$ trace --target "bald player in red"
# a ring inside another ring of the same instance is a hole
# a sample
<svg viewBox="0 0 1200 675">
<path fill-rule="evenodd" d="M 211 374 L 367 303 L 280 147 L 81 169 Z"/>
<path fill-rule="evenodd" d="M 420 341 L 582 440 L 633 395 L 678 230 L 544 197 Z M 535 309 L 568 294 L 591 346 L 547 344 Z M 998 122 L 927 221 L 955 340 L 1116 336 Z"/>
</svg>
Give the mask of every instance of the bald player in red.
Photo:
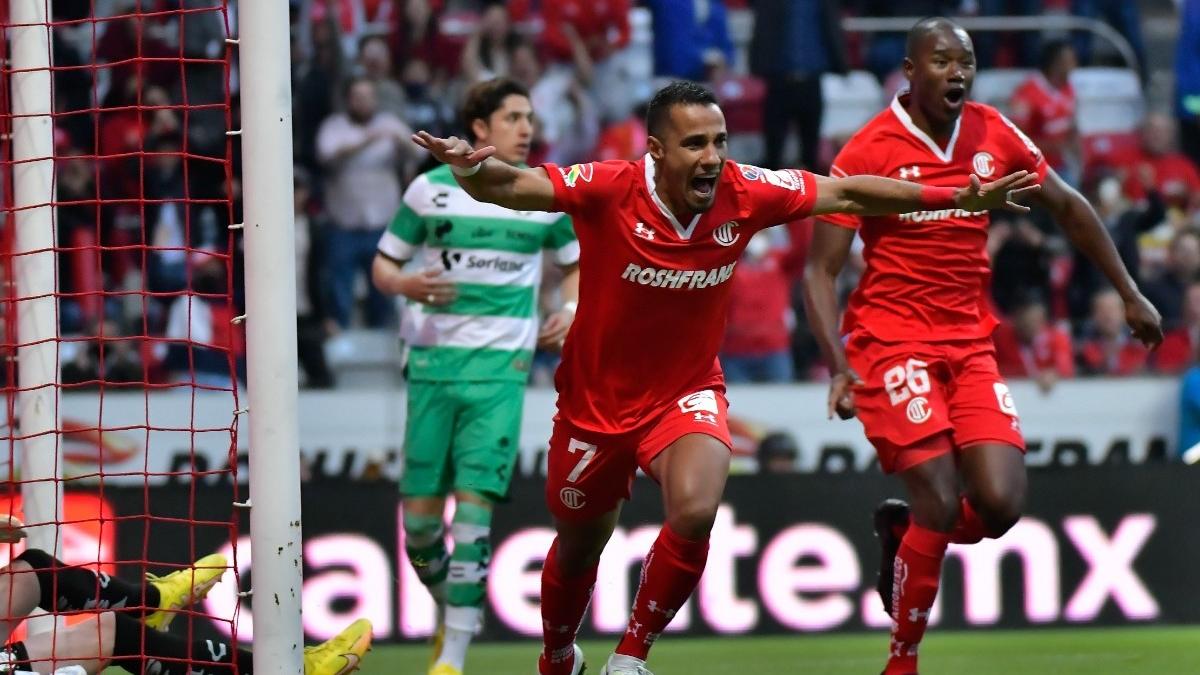
<svg viewBox="0 0 1200 675">
<path fill-rule="evenodd" d="M 943 557 L 948 543 L 972 543 L 1002 535 L 1018 521 L 1024 505 L 1026 486 L 1023 441 L 1016 407 L 998 370 L 990 336 L 997 322 L 989 311 L 990 267 L 985 248 L 990 215 L 983 209 L 922 209 L 895 216 L 825 216 L 816 224 L 805 278 L 807 313 L 832 375 L 828 406 L 844 419 L 857 415 L 878 454 L 883 471 L 901 476 L 911 503 L 888 499 L 876 510 L 875 527 L 883 548 L 878 591 L 894 623 L 886 675 L 916 675 L 918 647 L 938 588 Z M 1016 171 L 1037 172 L 1042 190 L 1030 196 L 1053 215 L 1072 242 L 1097 263 L 1124 300 L 1127 321 L 1136 337 L 1152 347 L 1162 340 L 1159 314 L 1138 290 L 1091 206 L 1050 169 L 1038 148 L 998 110 L 967 100 L 976 69 L 972 43 L 966 31 L 945 18 L 920 21 L 909 34 L 904 71 L 911 86 L 853 137 L 834 161 L 833 176 L 883 175 L 926 186 L 957 185 L 973 174 L 984 178 Z M 851 299 L 839 330 L 835 283 L 857 232 L 863 238 L 866 269 Z"/>
<path fill-rule="evenodd" d="M 644 664 L 651 646 L 696 586 L 706 563 L 709 535 L 728 475 L 731 444 L 723 379 L 717 360 L 729 303 L 729 281 L 746 244 L 758 230 L 813 214 L 906 212 L 918 209 L 1024 209 L 1012 201 L 1035 188 L 1033 175 L 1023 170 L 986 185 L 962 175 L 958 188 L 932 187 L 872 176 L 832 179 L 794 170 L 771 171 L 726 160 L 726 121 L 711 91 L 690 82 L 676 82 L 660 90 L 647 108 L 648 153 L 643 159 L 521 169 L 488 159 L 492 148 L 474 149 L 464 141 L 419 134 L 413 139 L 452 167 L 460 184 L 473 198 L 514 209 L 565 212 L 572 216 L 581 248 L 579 311 L 567 337 L 556 378 L 558 409 L 549 449 L 546 498 L 558 532 L 541 573 L 544 646 L 538 668 L 541 675 L 578 675 L 585 665 L 575 639 L 595 582 L 598 562 L 639 467 L 662 486 L 666 522 L 645 561 L 628 629 L 601 675 L 648 675 Z"/>
</svg>

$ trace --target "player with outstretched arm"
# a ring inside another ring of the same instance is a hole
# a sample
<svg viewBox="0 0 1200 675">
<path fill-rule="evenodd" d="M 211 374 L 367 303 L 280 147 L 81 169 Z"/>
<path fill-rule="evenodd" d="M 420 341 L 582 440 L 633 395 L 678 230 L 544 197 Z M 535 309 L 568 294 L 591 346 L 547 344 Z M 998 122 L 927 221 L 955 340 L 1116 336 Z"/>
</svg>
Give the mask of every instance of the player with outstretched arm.
<svg viewBox="0 0 1200 675">
<path fill-rule="evenodd" d="M 413 139 L 451 167 L 460 185 L 476 199 L 518 210 L 563 212 L 572 216 L 580 246 L 580 290 L 577 317 L 568 334 L 556 378 L 558 410 L 550 443 L 546 499 L 558 530 L 542 571 L 543 651 L 537 668 L 542 675 L 578 675 L 585 664 L 574 639 L 590 598 L 599 560 L 639 466 L 662 487 L 666 522 L 646 558 L 628 628 L 601 675 L 646 675 L 647 652 L 698 583 L 706 561 L 710 532 L 728 475 L 731 445 L 723 380 L 717 358 L 729 302 L 729 282 L 748 239 L 761 229 L 810 215 L 846 212 L 861 214 L 901 213 L 921 209 L 1023 209 L 1013 202 L 1034 190 L 1035 175 L 1023 170 L 985 185 L 965 177 L 960 188 L 935 188 L 879 177 L 828 178 L 797 170 L 772 171 L 728 161 L 726 120 L 711 91 L 691 82 L 675 82 L 658 91 L 647 111 L 648 154 L 640 160 L 519 168 L 489 158 L 494 148 L 474 148 L 464 140 L 419 133 Z"/>
</svg>

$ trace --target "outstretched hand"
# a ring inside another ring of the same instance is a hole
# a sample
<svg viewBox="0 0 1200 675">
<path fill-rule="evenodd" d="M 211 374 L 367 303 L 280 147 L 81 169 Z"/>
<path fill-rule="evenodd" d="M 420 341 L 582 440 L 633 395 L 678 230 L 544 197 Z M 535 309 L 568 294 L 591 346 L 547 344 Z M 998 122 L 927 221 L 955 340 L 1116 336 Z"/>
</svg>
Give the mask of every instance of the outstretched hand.
<svg viewBox="0 0 1200 675">
<path fill-rule="evenodd" d="M 1019 202 L 1040 190 L 1042 185 L 1036 183 L 1039 174 L 1022 170 L 985 184 L 974 174 L 970 175 L 969 185 L 958 190 L 955 196 L 956 205 L 965 211 L 978 212 L 1000 209 L 1021 213 L 1028 213 L 1031 209 Z"/>
<path fill-rule="evenodd" d="M 487 146 L 476 150 L 466 141 L 455 136 L 444 138 L 436 137 L 424 131 L 419 131 L 411 136 L 414 143 L 430 152 L 439 162 L 466 169 L 478 164 L 494 154 L 497 149 L 493 146 Z"/>
<path fill-rule="evenodd" d="M 1125 301 L 1126 321 L 1132 332 L 1133 336 L 1151 350 L 1155 349 L 1163 342 L 1163 336 L 1160 314 L 1150 301 L 1139 293 L 1133 299 Z"/>
</svg>

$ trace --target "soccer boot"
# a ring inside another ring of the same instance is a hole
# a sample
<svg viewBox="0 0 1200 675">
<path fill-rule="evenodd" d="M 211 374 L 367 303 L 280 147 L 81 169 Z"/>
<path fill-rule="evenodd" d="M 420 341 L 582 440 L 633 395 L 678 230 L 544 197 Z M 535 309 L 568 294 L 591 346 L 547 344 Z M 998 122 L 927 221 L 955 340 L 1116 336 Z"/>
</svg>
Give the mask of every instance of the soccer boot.
<svg viewBox="0 0 1200 675">
<path fill-rule="evenodd" d="M 573 661 L 570 675 L 582 675 L 586 670 L 586 664 L 582 650 L 578 644 L 573 644 Z M 537 671 L 537 675 L 542 675 L 543 671 L 541 666 L 543 656 L 539 656 L 539 663 Z"/>
<path fill-rule="evenodd" d="M 319 645 L 304 648 L 304 675 L 345 675 L 358 669 L 366 652 L 369 650 L 372 637 L 372 625 L 368 619 L 359 619 L 351 624 L 339 634 Z"/>
<path fill-rule="evenodd" d="M 618 659 L 618 654 L 612 654 L 599 675 L 654 675 L 645 666 L 645 661 L 631 657 L 624 657 L 620 659 L 625 663 L 619 665 L 614 664 L 614 660 Z"/>
<path fill-rule="evenodd" d="M 904 533 L 910 521 L 910 511 L 906 502 L 898 499 L 888 499 L 881 502 L 874 512 L 874 530 L 881 546 L 881 556 L 879 574 L 876 587 L 886 613 L 892 614 L 895 559 Z"/>
<path fill-rule="evenodd" d="M 463 675 L 464 672 L 446 663 L 442 663 L 436 665 L 428 671 L 428 675 Z"/>
<path fill-rule="evenodd" d="M 177 610 L 187 607 L 204 598 L 212 588 L 219 582 L 229 565 L 226 557 L 220 554 L 211 554 L 195 562 L 192 567 L 178 570 L 162 577 L 146 573 L 147 582 L 157 589 L 160 597 L 159 608 L 145 617 L 144 624 L 148 627 L 161 631 L 166 631 L 173 620 L 178 614 Z"/>
</svg>

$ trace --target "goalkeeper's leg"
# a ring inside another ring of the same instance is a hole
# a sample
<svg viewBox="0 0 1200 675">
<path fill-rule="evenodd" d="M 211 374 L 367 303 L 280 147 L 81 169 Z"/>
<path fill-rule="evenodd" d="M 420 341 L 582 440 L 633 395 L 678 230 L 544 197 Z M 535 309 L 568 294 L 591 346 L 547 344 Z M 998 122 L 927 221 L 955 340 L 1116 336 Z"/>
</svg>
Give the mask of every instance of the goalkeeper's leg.
<svg viewBox="0 0 1200 675">
<path fill-rule="evenodd" d="M 4 648 L 9 659 L 17 668 L 38 673 L 52 673 L 54 669 L 78 664 L 90 674 L 100 673 L 107 665 L 117 666 L 133 674 L 180 675 L 203 672 L 209 675 L 235 675 L 253 675 L 252 652 L 243 648 L 234 649 L 228 641 L 210 639 L 188 640 L 177 635 L 148 629 L 142 622 L 120 613 L 110 611 L 98 614 L 65 629 L 33 635 L 22 642 L 11 643 Z M 371 642 L 371 623 L 361 618 L 324 644 L 304 649 L 304 675 L 343 675 L 357 669 Z"/>
<path fill-rule="evenodd" d="M 217 554 L 204 557 L 192 566 L 161 577 L 148 575 L 146 584 L 136 584 L 82 567 L 69 566 L 40 549 L 28 549 L 15 559 L 9 569 L 15 577 L 35 577 L 39 588 L 37 607 L 53 612 L 98 608 L 102 609 L 139 608 L 146 612 L 145 621 L 151 627 L 164 631 L 176 614 L 175 610 L 185 607 L 206 596 L 208 592 L 220 579 L 228 565 L 224 556 Z"/>
</svg>

